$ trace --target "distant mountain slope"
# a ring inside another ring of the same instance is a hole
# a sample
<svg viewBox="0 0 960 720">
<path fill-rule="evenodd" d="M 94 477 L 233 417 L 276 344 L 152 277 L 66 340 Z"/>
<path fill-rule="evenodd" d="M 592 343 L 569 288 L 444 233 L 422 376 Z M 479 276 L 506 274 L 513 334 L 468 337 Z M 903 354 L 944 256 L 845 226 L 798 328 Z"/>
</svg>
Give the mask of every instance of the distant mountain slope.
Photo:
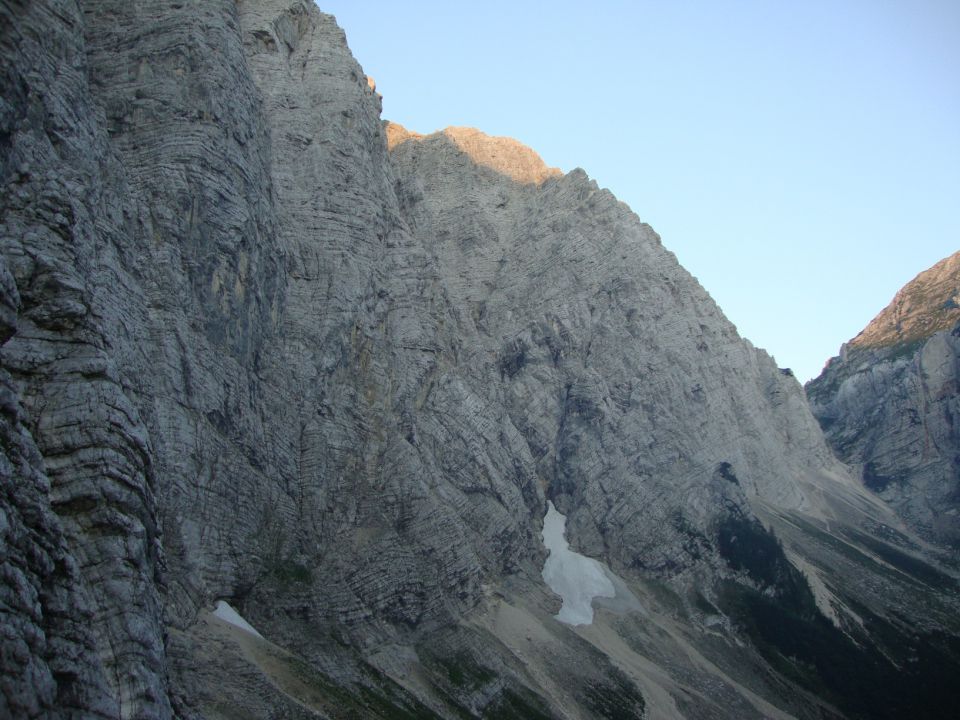
<svg viewBox="0 0 960 720">
<path fill-rule="evenodd" d="M 850 347 L 859 349 L 889 347 L 924 341 L 939 331 L 952 329 L 960 318 L 960 251 L 939 262 L 913 279 L 899 291 L 889 305 L 885 308 L 849 343 Z"/>
<path fill-rule="evenodd" d="M 955 253 L 917 276 L 897 293 L 892 302 L 827 365 L 821 375 L 806 385 L 810 406 L 839 457 L 859 469 L 866 486 L 890 503 L 909 524 L 928 539 L 960 547 L 960 359 L 960 253 Z"/>
</svg>

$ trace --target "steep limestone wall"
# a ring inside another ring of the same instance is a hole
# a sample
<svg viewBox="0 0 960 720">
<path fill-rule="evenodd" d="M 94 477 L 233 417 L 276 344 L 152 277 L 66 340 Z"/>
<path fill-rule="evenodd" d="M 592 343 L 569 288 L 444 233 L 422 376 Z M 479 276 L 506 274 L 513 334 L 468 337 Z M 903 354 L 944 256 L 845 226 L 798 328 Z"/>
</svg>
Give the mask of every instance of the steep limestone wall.
<svg viewBox="0 0 960 720">
<path fill-rule="evenodd" d="M 3 360 L 50 479 L 50 493 L 34 500 L 57 511 L 67 540 L 60 550 L 76 560 L 90 604 L 92 638 L 83 638 L 103 665 L 83 682 L 104 685 L 118 715 L 164 717 L 171 713 L 167 673 L 189 646 L 165 647 L 163 625 L 183 632 L 218 597 L 226 597 L 291 645 L 309 642 L 304 625 L 371 643 L 378 633 L 448 619 L 477 602 L 483 579 L 541 554 L 531 522 L 544 501 L 519 435 L 500 428 L 502 411 L 480 404 L 467 387 L 452 380 L 439 425 L 447 435 L 443 451 L 418 446 L 416 420 L 424 380 L 455 342 L 435 270 L 398 215 L 376 99 L 333 21 L 307 2 L 91 2 L 4 3 L 4 76 L 3 251 L 20 304 L 15 333 L 3 350 Z"/>
<path fill-rule="evenodd" d="M 381 126 L 379 103 L 334 21 L 307 0 L 6 0 L 0 4 L 0 81 L 0 312 L 1 559 L 4 613 L 2 710 L 30 717 L 71 717 L 366 716 L 490 714 L 595 716 L 643 709 L 638 682 L 670 717 L 724 713 L 711 698 L 681 699 L 709 680 L 740 717 L 769 716 L 766 697 L 803 709 L 802 694 L 767 684 L 768 669 L 743 642 L 725 647 L 740 681 L 687 652 L 712 634 L 674 620 L 725 582 L 777 595 L 720 552 L 731 517 L 766 538 L 755 518 L 803 518 L 856 527 L 883 516 L 830 455 L 794 381 L 742 338 L 647 226 L 581 171 L 559 174 L 521 144 L 463 128 L 425 137 Z M 567 516 L 571 545 L 614 566 L 643 597 L 649 616 L 608 620 L 591 639 L 554 626 L 555 599 L 543 583 L 542 521 L 549 496 Z M 224 598 L 265 635 L 263 644 L 229 634 L 208 611 Z M 778 582 L 796 575 L 778 549 Z M 803 557 L 812 567 L 829 568 L 827 551 Z"/>
<path fill-rule="evenodd" d="M 65 612 L 83 630 L 66 630 L 80 649 L 72 669 L 64 657 L 45 657 L 56 683 L 57 705 L 62 712 L 91 712 L 113 717 L 141 714 L 162 717 L 170 714 L 163 642 L 163 619 L 157 579 L 160 567 L 156 461 L 148 429 L 137 407 L 137 388 L 130 384 L 126 356 L 147 328 L 143 286 L 134 273 L 142 236 L 131 229 L 135 223 L 122 168 L 111 149 L 100 106 L 93 99 L 82 11 L 77 3 L 52 1 L 3 4 L 2 208 L 0 226 L 5 260 L 20 300 L 13 334 L 2 350 L 3 368 L 12 381 L 10 408 L 22 407 L 10 430 L 28 434 L 39 454 L 20 478 L 31 508 L 42 518 L 55 513 L 59 521 L 27 522 L 34 534 L 47 525 L 53 529 L 45 549 L 56 565 L 44 567 L 30 620 L 51 628 L 49 651 L 59 652 Z M 36 684 L 37 693 L 46 693 L 43 683 Z M 69 593 L 54 591 L 66 583 Z M 76 610 L 64 607 L 76 598 Z"/>
<path fill-rule="evenodd" d="M 858 469 L 865 485 L 889 503 L 918 532 L 930 540 L 956 547 L 960 541 L 960 435 L 956 423 L 960 406 L 960 335 L 955 325 L 958 315 L 956 299 L 960 293 L 960 252 L 944 259 L 906 285 L 877 317 L 829 362 L 820 376 L 806 385 L 811 407 L 838 456 Z"/>
<path fill-rule="evenodd" d="M 454 129 L 424 137 L 388 126 L 404 211 L 417 237 L 423 237 L 443 278 L 467 351 L 458 359 L 463 373 L 484 390 L 490 402 L 504 406 L 537 463 L 537 473 L 587 550 L 613 552 L 622 563 L 669 574 L 690 566 L 703 549 L 689 538 L 691 532 L 704 537 L 726 501 L 745 508 L 749 498 L 795 509 L 813 504 L 801 482 L 820 472 L 843 472 L 831 457 L 793 377 L 777 369 L 768 355 L 742 340 L 704 290 L 680 266 L 652 229 L 578 169 L 560 177 L 543 166 L 530 170 L 529 159 L 498 139 L 477 133 Z"/>
</svg>

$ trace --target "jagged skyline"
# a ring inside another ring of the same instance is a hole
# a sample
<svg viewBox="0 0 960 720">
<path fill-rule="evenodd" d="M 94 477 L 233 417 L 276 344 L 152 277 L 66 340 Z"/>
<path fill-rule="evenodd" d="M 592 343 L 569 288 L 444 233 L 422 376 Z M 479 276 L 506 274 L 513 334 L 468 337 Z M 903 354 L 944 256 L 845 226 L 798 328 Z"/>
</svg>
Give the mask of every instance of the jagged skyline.
<svg viewBox="0 0 960 720">
<path fill-rule="evenodd" d="M 570 4 L 553 5 L 548 16 L 532 5 L 486 4 L 482 11 L 434 2 L 353 4 L 335 0 L 318 5 L 338 18 L 355 53 L 384 96 L 384 117 L 423 134 L 451 125 L 471 125 L 489 134 L 513 136 L 565 171 L 579 166 L 651 224 L 687 269 L 696 276 L 742 333 L 806 381 L 914 276 L 957 249 L 960 223 L 952 208 L 960 190 L 960 94 L 953 79 L 960 64 L 960 9 L 947 3 L 927 2 L 902 6 L 855 3 L 773 7 L 765 3 L 711 4 L 602 3 L 587 12 Z"/>
</svg>

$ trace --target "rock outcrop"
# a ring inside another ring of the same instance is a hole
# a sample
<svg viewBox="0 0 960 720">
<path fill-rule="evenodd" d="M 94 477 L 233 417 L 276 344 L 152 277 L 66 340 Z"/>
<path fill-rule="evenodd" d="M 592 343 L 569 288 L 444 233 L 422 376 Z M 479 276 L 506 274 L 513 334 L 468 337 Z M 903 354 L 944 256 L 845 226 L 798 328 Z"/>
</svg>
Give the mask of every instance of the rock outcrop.
<svg viewBox="0 0 960 720">
<path fill-rule="evenodd" d="M 308 0 L 4 0 L 0 5 L 0 269 L 0 411 L 0 567 L 3 573 L 2 709 L 21 717 L 757 717 L 891 716 L 910 706 L 918 717 L 934 717 L 952 689 L 955 578 L 925 558 L 919 545 L 831 454 L 794 378 L 743 339 L 649 227 L 580 170 L 561 174 L 519 143 L 461 128 L 424 136 L 381 123 L 379 97 L 348 49 L 342 30 Z M 566 515 L 570 546 L 612 568 L 617 596 L 597 606 L 593 624 L 573 629 L 554 620 L 560 601 L 543 582 L 542 526 L 548 498 Z M 263 637 L 224 622 L 211 612 L 221 599 L 237 610 Z M 858 669 L 856 693 L 847 692 L 828 667 L 838 659 Z M 917 709 L 915 679 L 924 672 L 931 705 Z"/>
<path fill-rule="evenodd" d="M 503 155 L 501 140 L 471 133 L 468 145 L 460 128 L 418 139 L 388 125 L 402 211 L 417 237 L 424 238 L 444 283 L 443 292 L 457 313 L 458 333 L 465 347 L 457 366 L 488 402 L 502 407 L 532 453 L 538 476 L 576 529 L 585 550 L 609 549 L 625 564 L 669 573 L 689 566 L 682 532 L 670 537 L 672 516 L 704 532 L 725 497 L 745 508 L 750 497 L 797 509 L 817 502 L 803 487 L 811 475 L 834 472 L 840 486 L 843 476 L 806 409 L 799 384 L 776 367 L 768 355 L 743 341 L 700 285 L 682 269 L 651 228 L 578 169 L 562 177 L 528 162 L 519 177 L 512 162 L 490 160 Z M 722 466 L 738 481 L 715 481 Z"/>
<path fill-rule="evenodd" d="M 821 375 L 806 386 L 810 404 L 836 454 L 859 470 L 865 485 L 893 506 L 912 528 L 930 541 L 960 548 L 960 430 L 956 426 L 960 405 L 960 253 L 956 253 L 923 272 L 899 291 L 893 301 L 827 365 Z"/>
</svg>

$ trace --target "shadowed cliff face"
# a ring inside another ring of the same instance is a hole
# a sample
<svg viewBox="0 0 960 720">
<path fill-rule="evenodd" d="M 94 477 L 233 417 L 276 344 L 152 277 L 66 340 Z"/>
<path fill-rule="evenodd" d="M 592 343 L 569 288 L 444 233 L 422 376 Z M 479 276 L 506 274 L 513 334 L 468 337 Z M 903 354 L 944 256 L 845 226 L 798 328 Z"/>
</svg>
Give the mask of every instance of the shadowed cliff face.
<svg viewBox="0 0 960 720">
<path fill-rule="evenodd" d="M 27 529 L 13 544 L 25 555 L 30 572 L 16 582 L 24 602 L 16 603 L 11 626 L 19 629 L 34 662 L 29 681 L 4 697 L 14 717 L 76 712 L 115 717 L 131 712 L 162 716 L 170 714 L 158 573 L 161 553 L 157 509 L 157 456 L 137 398 L 143 374 L 152 364 L 136 338 L 149 335 L 144 286 L 135 260 L 146 245 L 146 236 L 132 231 L 138 221 L 121 165 L 110 146 L 102 111 L 94 96 L 81 7 L 71 2 L 13 3 L 2 5 L 3 90 L 0 230 L 4 258 L 19 299 L 14 332 L 2 349 L 3 374 L 10 377 L 7 410 L 17 419 L 9 428 L 22 437 L 13 448 L 3 447 L 12 466 L 13 515 L 23 518 Z M 31 444 L 37 454 L 28 464 L 15 456 L 28 457 Z"/>
<path fill-rule="evenodd" d="M 956 547 L 960 544 L 960 431 L 955 424 L 960 404 L 960 333 L 955 325 L 960 318 L 957 300 L 960 289 L 960 252 L 945 259 L 910 281 L 878 316 L 828 363 L 821 375 L 806 386 L 811 407 L 838 456 L 860 470 L 864 485 L 891 504 L 916 532 L 932 541 Z"/>
<path fill-rule="evenodd" d="M 923 632 L 944 632 L 952 578 L 916 556 L 917 546 L 831 456 L 794 380 L 743 339 L 648 227 L 579 170 L 563 176 L 517 142 L 462 128 L 424 137 L 380 123 L 380 104 L 333 19 L 305 0 L 149 2 L 40 0 L 0 3 L 3 97 L 0 107 L 0 312 L 2 376 L 0 561 L 4 572 L 3 711 L 28 717 L 624 717 L 829 717 L 832 703 L 855 717 L 870 705 L 843 703 L 818 661 L 866 644 L 865 619 L 924 612 Z M 613 567 L 620 584 L 587 626 L 574 630 L 555 622 L 560 600 L 544 585 L 541 531 L 549 497 L 566 516 L 570 546 Z M 210 612 L 224 599 L 265 636 L 247 635 Z M 797 636 L 818 632 L 820 646 L 797 648 L 770 629 L 789 621 Z"/>
<path fill-rule="evenodd" d="M 4 4 L 5 73 L 3 236 L 13 295 L 21 298 L 15 333 L 2 352 L 52 484 L 47 502 L 59 513 L 93 606 L 92 642 L 105 667 L 87 667 L 82 684 L 107 686 L 120 715 L 166 716 L 195 683 L 187 672 L 170 688 L 168 675 L 195 655 L 189 635 L 199 611 L 224 596 L 292 646 L 312 647 L 306 627 L 359 644 L 452 616 L 478 602 L 481 581 L 523 561 L 535 569 L 541 550 L 531 521 L 544 501 L 520 439 L 456 377 L 443 384 L 443 398 L 433 401 L 444 453 L 417 444 L 424 380 L 456 341 L 427 257 L 399 219 L 376 102 L 336 25 L 308 3 L 111 2 Z M 163 622 L 174 632 L 165 643 Z"/>
</svg>

